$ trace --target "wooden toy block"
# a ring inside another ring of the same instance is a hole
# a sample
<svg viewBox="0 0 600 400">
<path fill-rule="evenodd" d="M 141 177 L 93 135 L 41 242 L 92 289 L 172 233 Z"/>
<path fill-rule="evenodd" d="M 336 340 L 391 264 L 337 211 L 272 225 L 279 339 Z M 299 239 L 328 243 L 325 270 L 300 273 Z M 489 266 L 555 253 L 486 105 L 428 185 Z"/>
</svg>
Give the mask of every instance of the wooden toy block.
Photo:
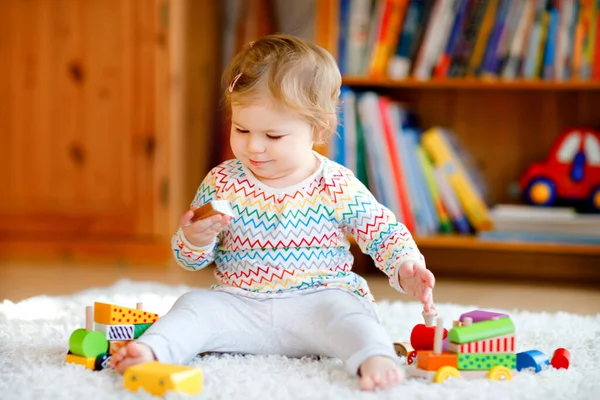
<svg viewBox="0 0 600 400">
<path fill-rule="evenodd" d="M 103 332 L 108 340 L 131 340 L 139 338 L 152 324 L 135 324 L 123 325 L 125 324 L 110 325 L 98 323 L 95 323 L 95 330 L 98 331 Z"/>
<path fill-rule="evenodd" d="M 496 366 L 502 366 L 511 369 L 515 369 L 517 365 L 517 356 L 513 353 L 457 353 L 457 366 L 459 370 L 489 370 Z"/>
<path fill-rule="evenodd" d="M 559 348 L 555 350 L 555 351 L 551 360 L 551 364 L 554 368 L 559 369 L 563 368 L 568 369 L 570 365 L 570 357 L 571 359 L 570 353 L 567 349 L 563 348 Z"/>
<path fill-rule="evenodd" d="M 65 359 L 67 364 L 68 363 L 82 365 L 86 368 L 92 370 L 96 369 L 95 368 L 96 357 L 85 357 L 79 356 L 70 352 L 67 354 Z"/>
<path fill-rule="evenodd" d="M 427 326 L 423 324 L 418 324 L 413 327 L 411 332 L 410 341 L 411 346 L 416 350 L 433 350 L 434 342 L 435 330 L 435 326 Z M 445 329 L 443 329 L 443 338 L 447 337 L 448 331 Z"/>
<path fill-rule="evenodd" d="M 148 312 L 110 304 L 96 302 L 94 308 L 94 322 L 108 325 L 121 324 L 150 324 L 155 322 L 159 318 L 158 314 Z"/>
<path fill-rule="evenodd" d="M 395 350 L 397 355 L 402 357 L 406 357 L 414 350 L 410 344 L 411 343 L 405 342 L 395 342 L 394 345 Z"/>
<path fill-rule="evenodd" d="M 510 334 L 488 339 L 487 339 L 461 344 L 448 341 L 445 347 L 447 351 L 458 353 L 507 353 L 515 351 L 515 334 Z"/>
<path fill-rule="evenodd" d="M 540 351 L 536 350 L 528 350 L 530 351 L 521 352 L 516 354 L 516 368 L 518 372 L 524 369 L 532 368 L 536 374 L 541 371 L 545 367 L 550 365 L 548 358 L 545 354 Z"/>
<path fill-rule="evenodd" d="M 460 344 L 487 339 L 514 333 L 515 329 L 512 320 L 509 318 L 498 318 L 500 319 L 490 320 L 474 323 L 471 325 L 466 325 L 453 328 L 449 331 L 448 335 L 449 341 Z"/>
<path fill-rule="evenodd" d="M 108 353 L 112 355 L 113 354 L 114 354 L 131 342 L 133 342 L 130 340 L 116 340 L 112 341 L 109 341 L 109 346 Z"/>
<path fill-rule="evenodd" d="M 191 221 L 196 222 L 197 220 L 204 219 L 217 214 L 221 214 L 228 215 L 232 217 L 234 216 L 233 210 L 232 210 L 229 202 L 225 200 L 214 200 L 206 204 L 205 204 L 194 211 L 194 215 Z"/>
<path fill-rule="evenodd" d="M 124 387 L 132 391 L 136 391 L 142 388 L 153 395 L 162 396 L 169 391 L 174 391 L 191 395 L 197 394 L 202 391 L 203 379 L 203 374 L 202 369 L 185 366 L 161 363 L 157 361 L 153 361 L 147 363 L 139 364 L 129 368 L 125 372 L 123 376 Z"/>
<path fill-rule="evenodd" d="M 413 350 L 408 355 L 406 360 L 408 365 L 410 365 L 416 362 L 417 358 L 417 351 Z"/>
<path fill-rule="evenodd" d="M 69 350 L 75 355 L 87 358 L 94 358 L 100 354 L 107 352 L 108 348 L 108 342 L 105 336 L 102 332 L 95 331 L 91 331 L 81 328 L 74 331 L 71 335 L 69 341 Z"/>
<path fill-rule="evenodd" d="M 487 311 L 481 310 L 475 310 L 462 314 L 458 320 L 463 323 L 465 318 L 471 318 L 471 321 L 474 323 L 500 318 L 508 317 L 508 315 L 506 314 Z"/>
<path fill-rule="evenodd" d="M 457 355 L 454 353 L 445 353 L 437 354 L 432 351 L 417 351 L 417 367 L 421 369 L 430 371 L 434 371 L 444 366 L 451 366 L 456 368 L 457 364 Z"/>
<path fill-rule="evenodd" d="M 111 356 L 112 355 L 108 353 L 104 353 L 99 355 L 95 358 L 94 369 L 94 370 L 98 371 L 109 368 L 109 364 Z"/>
<path fill-rule="evenodd" d="M 419 369 L 415 366 L 407 367 L 407 376 L 413 378 L 423 378 L 433 382 L 440 383 L 449 378 L 458 378 L 470 380 L 473 379 L 480 379 L 487 378 L 493 380 L 504 380 L 498 376 L 499 374 L 495 373 L 492 378 L 490 375 L 492 371 L 487 371 L 469 370 L 459 371 L 452 367 L 443 367 L 436 371 L 430 371 Z M 503 367 L 494 367 L 498 369 Z M 511 372 L 510 376 L 512 377 L 512 372 Z M 443 379 L 444 375 L 446 379 Z"/>
</svg>

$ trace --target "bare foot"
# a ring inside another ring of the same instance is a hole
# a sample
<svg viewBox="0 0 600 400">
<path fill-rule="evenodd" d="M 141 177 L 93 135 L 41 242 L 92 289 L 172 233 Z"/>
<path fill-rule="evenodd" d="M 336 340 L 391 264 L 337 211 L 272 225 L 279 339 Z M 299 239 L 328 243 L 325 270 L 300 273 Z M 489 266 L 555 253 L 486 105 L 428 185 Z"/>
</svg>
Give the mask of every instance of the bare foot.
<svg viewBox="0 0 600 400">
<path fill-rule="evenodd" d="M 112 355 L 109 364 L 111 368 L 122 374 L 128 368 L 135 365 L 155 360 L 156 358 L 152 350 L 147 346 L 143 344 L 135 342 L 133 342 L 118 350 L 118 352 Z"/>
<path fill-rule="evenodd" d="M 396 385 L 404 381 L 404 371 L 397 365 L 395 361 L 388 357 L 382 356 L 373 356 L 366 360 L 359 368 L 361 376 L 360 379 L 360 386 L 362 390 L 386 389 Z"/>
</svg>

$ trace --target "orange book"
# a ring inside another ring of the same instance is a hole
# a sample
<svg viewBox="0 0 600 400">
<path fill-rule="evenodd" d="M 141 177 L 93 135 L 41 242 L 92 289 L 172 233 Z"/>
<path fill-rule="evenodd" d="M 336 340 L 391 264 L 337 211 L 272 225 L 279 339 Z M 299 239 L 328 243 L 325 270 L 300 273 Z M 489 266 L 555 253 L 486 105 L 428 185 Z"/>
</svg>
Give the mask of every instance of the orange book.
<svg viewBox="0 0 600 400">
<path fill-rule="evenodd" d="M 386 77 L 388 64 L 394 52 L 400 35 L 405 13 L 408 6 L 408 0 L 383 0 L 385 1 L 381 27 L 375 45 L 370 62 L 369 69 L 369 75 L 373 77 Z"/>
</svg>

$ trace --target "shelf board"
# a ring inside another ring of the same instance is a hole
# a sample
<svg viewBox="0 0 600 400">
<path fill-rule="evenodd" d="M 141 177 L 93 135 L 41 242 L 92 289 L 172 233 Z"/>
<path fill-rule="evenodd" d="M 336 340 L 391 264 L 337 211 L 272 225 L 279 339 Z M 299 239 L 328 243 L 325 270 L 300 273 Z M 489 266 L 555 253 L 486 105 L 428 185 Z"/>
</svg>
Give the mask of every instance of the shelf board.
<svg viewBox="0 0 600 400">
<path fill-rule="evenodd" d="M 461 78 L 451 79 L 442 79 L 420 80 L 413 79 L 395 80 L 387 78 L 380 79 L 358 76 L 347 76 L 343 78 L 343 84 L 348 86 L 370 88 L 411 89 L 450 89 L 489 90 L 545 90 L 549 91 L 558 90 L 584 90 L 593 91 L 600 90 L 600 81 L 555 81 L 533 80 L 513 80 L 509 81 L 485 79 L 465 79 Z"/>
<path fill-rule="evenodd" d="M 436 248 L 459 249 L 490 251 L 523 252 L 542 253 L 551 254 L 567 254 L 590 255 L 600 255 L 600 246 L 546 243 L 504 242 L 487 241 L 481 240 L 474 236 L 447 235 L 449 236 L 433 236 L 415 237 L 415 240 L 420 248 L 431 247 Z"/>
</svg>

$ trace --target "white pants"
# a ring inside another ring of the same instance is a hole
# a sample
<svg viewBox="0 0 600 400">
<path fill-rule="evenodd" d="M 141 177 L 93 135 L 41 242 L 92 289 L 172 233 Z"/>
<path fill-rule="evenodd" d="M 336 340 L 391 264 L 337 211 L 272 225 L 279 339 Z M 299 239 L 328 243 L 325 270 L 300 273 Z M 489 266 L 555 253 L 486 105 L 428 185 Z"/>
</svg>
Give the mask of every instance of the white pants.
<svg viewBox="0 0 600 400">
<path fill-rule="evenodd" d="M 139 338 L 138 342 L 148 345 L 160 362 L 184 364 L 201 352 L 220 352 L 254 354 L 275 354 L 297 357 L 312 355 L 336 357 L 343 361 L 348 372 L 356 374 L 360 365 L 368 358 L 376 355 L 387 356 L 397 361 L 392 341 L 384 328 L 379 322 L 374 310 L 352 294 L 339 289 L 330 289 L 296 296 L 259 299 L 236 295 L 218 290 L 195 290 L 185 294 L 178 299 L 170 311 L 155 323 Z"/>
</svg>

